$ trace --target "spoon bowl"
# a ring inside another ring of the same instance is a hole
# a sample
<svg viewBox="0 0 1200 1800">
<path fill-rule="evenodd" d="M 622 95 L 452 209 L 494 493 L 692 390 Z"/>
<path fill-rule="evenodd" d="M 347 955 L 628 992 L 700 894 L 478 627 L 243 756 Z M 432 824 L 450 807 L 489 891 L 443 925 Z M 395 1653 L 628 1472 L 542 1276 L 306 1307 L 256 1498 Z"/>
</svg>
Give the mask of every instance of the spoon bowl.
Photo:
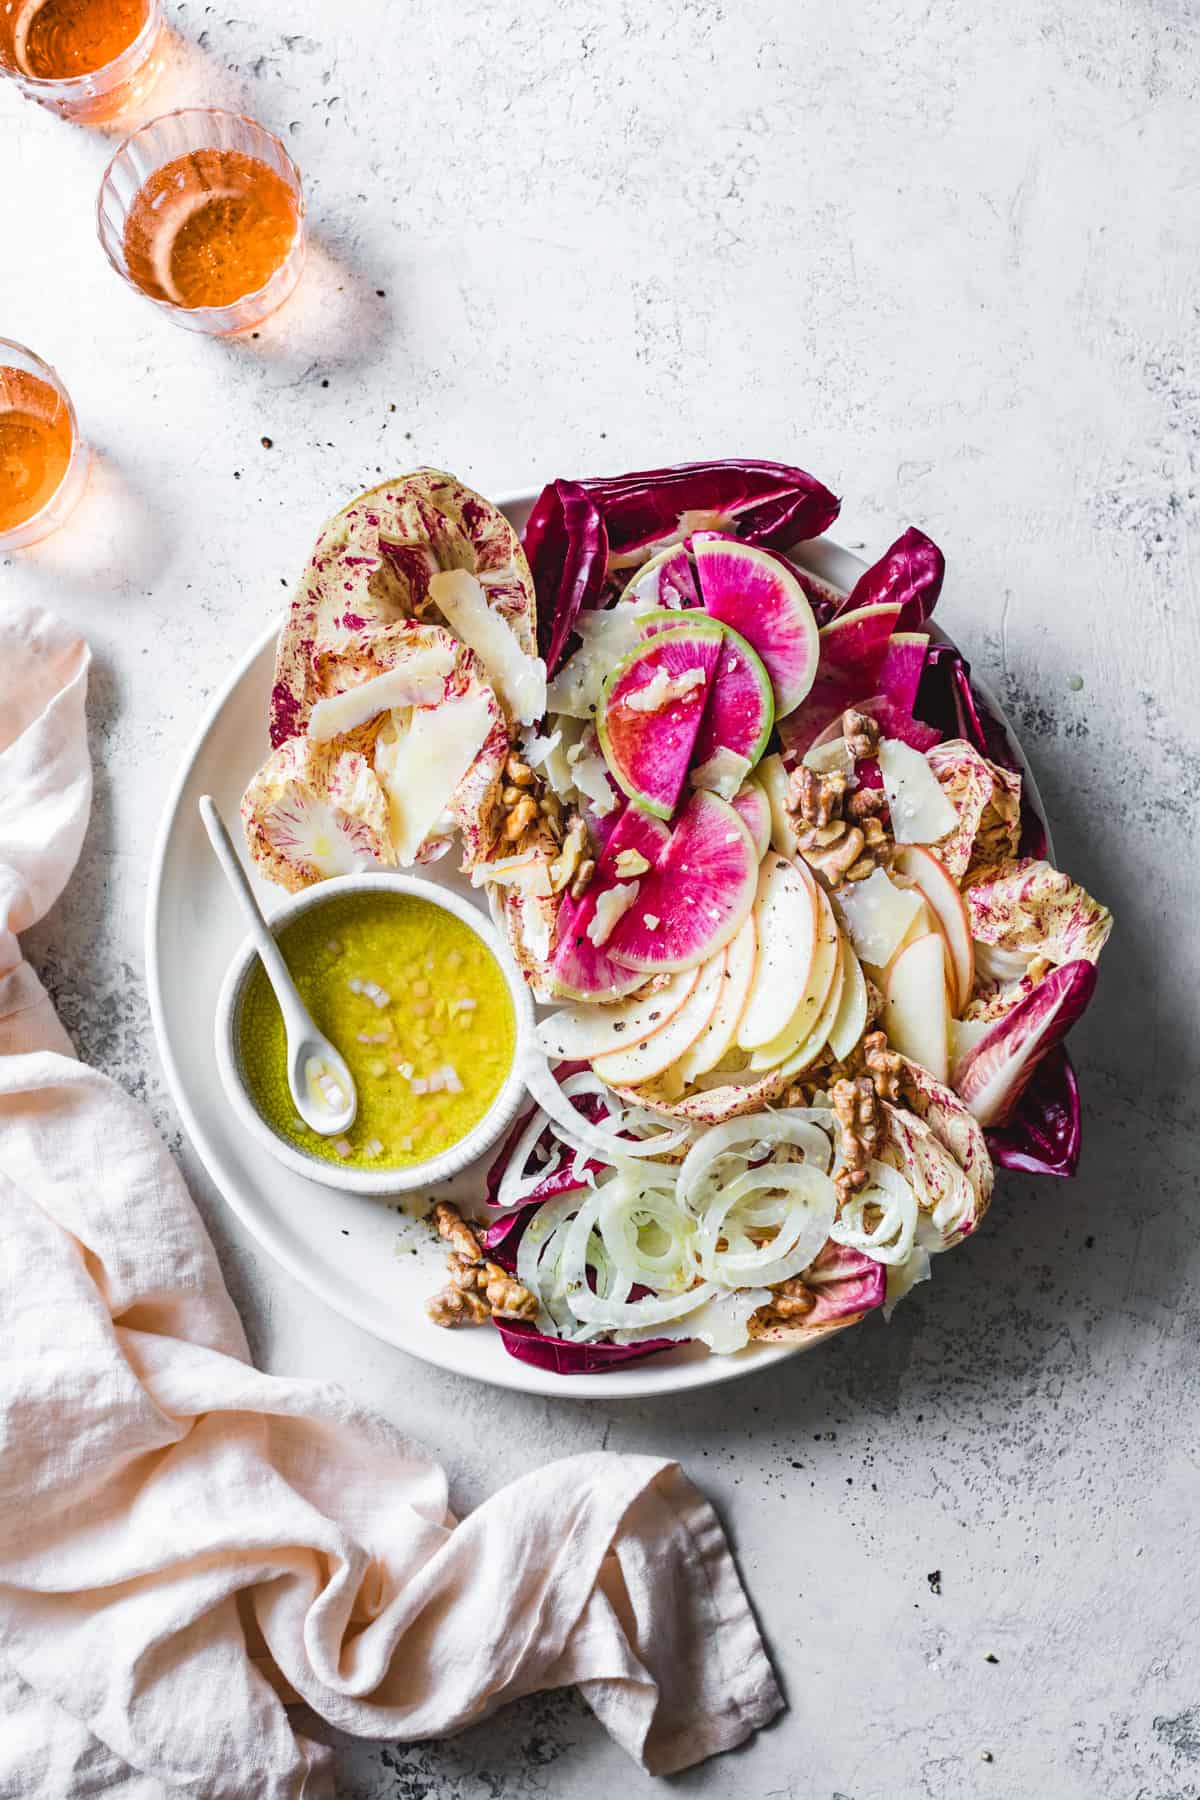
<svg viewBox="0 0 1200 1800">
<path fill-rule="evenodd" d="M 343 1133 L 353 1125 L 357 1112 L 357 1093 L 352 1074 L 340 1054 L 328 1039 L 313 1029 L 313 1033 L 294 1038 L 289 1028 L 287 1076 L 292 1098 L 304 1123 L 320 1135 L 331 1136 Z"/>
<path fill-rule="evenodd" d="M 358 1100 L 354 1078 L 339 1051 L 316 1027 L 263 915 L 219 811 L 210 795 L 199 798 L 199 811 L 217 859 L 249 923 L 252 939 L 283 1016 L 287 1045 L 287 1076 L 291 1097 L 301 1119 L 315 1134 L 330 1137 L 342 1134 L 355 1122 Z"/>
</svg>

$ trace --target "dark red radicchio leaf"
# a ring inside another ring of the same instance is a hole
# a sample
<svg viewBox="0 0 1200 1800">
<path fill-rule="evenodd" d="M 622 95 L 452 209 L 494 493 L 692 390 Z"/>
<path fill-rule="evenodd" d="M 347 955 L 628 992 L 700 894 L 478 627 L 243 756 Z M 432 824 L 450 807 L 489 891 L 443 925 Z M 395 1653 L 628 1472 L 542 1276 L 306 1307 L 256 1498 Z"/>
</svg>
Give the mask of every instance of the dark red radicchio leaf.
<svg viewBox="0 0 1200 1800">
<path fill-rule="evenodd" d="M 1089 1003 L 1096 987 L 1096 965 L 1081 958 L 1050 970 L 1015 1007 L 996 1021 L 951 1072 L 954 1090 L 984 1127 L 1002 1127 L 1010 1121 L 1039 1064 L 1059 1044 Z"/>
<path fill-rule="evenodd" d="M 580 610 L 596 606 L 604 587 L 608 555 L 608 539 L 600 509 L 579 483 L 559 479 L 542 490 L 523 532 L 523 544 L 536 585 L 539 648 L 551 675 L 559 666 Z"/>
<path fill-rule="evenodd" d="M 896 628 L 900 632 L 918 631 L 935 609 L 944 580 L 945 560 L 942 552 L 928 536 L 915 527 L 909 527 L 874 564 L 865 570 L 838 608 L 838 617 L 863 606 L 898 601 L 902 609 Z"/>
<path fill-rule="evenodd" d="M 798 468 L 773 462 L 731 459 L 580 481 L 557 480 L 543 490 L 526 525 L 523 542 L 535 581 L 538 603 L 539 645 L 551 675 L 561 663 L 580 609 L 602 603 L 610 557 L 680 537 L 685 514 L 721 515 L 726 529 L 752 543 L 779 550 L 824 532 L 836 517 L 840 502 L 822 483 Z"/>
<path fill-rule="evenodd" d="M 993 1160 L 1000 1166 L 1020 1172 L 1068 1178 L 1076 1174 L 1081 1148 L 1081 1113 L 1077 1081 L 1066 1047 L 1060 1043 L 1043 1059 L 1021 1097 L 1018 1108 L 1008 1124 L 984 1132 Z"/>
<path fill-rule="evenodd" d="M 680 1347 L 675 1340 L 649 1340 L 635 1344 L 576 1343 L 547 1335 L 534 1326 L 520 1321 L 494 1319 L 494 1323 L 510 1356 L 559 1375 L 584 1375 L 608 1372 L 614 1367 L 633 1362 Z"/>
<path fill-rule="evenodd" d="M 617 477 L 585 480 L 580 484 L 601 507 L 613 553 L 624 553 L 677 535 L 684 513 L 719 513 L 729 522 L 720 526 L 749 542 L 782 549 L 825 532 L 836 517 L 841 503 L 821 482 L 797 467 L 769 461 L 745 459 L 725 459 L 636 472 Z"/>
</svg>

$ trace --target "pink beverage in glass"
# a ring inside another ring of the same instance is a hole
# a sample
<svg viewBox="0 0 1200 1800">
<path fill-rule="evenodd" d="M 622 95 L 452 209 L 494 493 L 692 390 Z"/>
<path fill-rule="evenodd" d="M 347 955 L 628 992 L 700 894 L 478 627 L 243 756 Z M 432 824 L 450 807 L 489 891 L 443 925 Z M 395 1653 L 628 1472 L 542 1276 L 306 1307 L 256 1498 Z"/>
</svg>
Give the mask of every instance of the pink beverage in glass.
<svg viewBox="0 0 1200 1800">
<path fill-rule="evenodd" d="M 304 203 L 299 174 L 279 140 L 249 118 L 213 109 L 190 109 L 162 116 L 133 134 L 119 149 L 104 176 L 99 197 L 98 224 L 102 244 L 116 272 L 182 326 L 213 334 L 226 334 L 257 325 L 289 296 L 300 274 L 304 253 Z"/>
<path fill-rule="evenodd" d="M 64 521 L 81 493 L 86 475 L 86 449 L 81 442 L 71 401 L 54 370 L 24 346 L 0 338 L 0 551 L 27 546 L 50 534 Z"/>
</svg>

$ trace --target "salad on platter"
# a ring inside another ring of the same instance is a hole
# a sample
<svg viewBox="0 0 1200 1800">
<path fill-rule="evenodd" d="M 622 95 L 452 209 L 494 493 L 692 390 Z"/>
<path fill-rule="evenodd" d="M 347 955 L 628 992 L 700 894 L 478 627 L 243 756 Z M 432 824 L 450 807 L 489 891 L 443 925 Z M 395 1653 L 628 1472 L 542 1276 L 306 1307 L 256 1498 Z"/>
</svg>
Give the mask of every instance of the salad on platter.
<svg viewBox="0 0 1200 1800">
<path fill-rule="evenodd" d="M 519 537 L 501 511 L 445 473 L 423 469 L 362 494 L 324 527 L 280 635 L 270 717 L 271 752 L 242 801 L 247 843 L 261 872 L 291 890 L 366 867 L 410 867 L 456 852 L 543 1010 L 524 1076 L 533 1102 L 493 1161 L 475 1218 L 442 1201 L 432 1218 L 448 1249 L 449 1282 L 428 1304 L 434 1325 L 495 1324 L 510 1354 L 565 1373 L 583 1373 L 692 1341 L 724 1355 L 758 1342 L 811 1344 L 897 1302 L 981 1222 L 997 1165 L 1062 1176 L 1075 1172 L 1081 1136 L 1078 1091 L 1063 1039 L 1090 999 L 1112 916 L 1046 858 L 1046 834 L 1005 727 L 972 683 L 967 662 L 931 622 L 945 576 L 943 555 L 921 531 L 909 528 L 847 591 L 810 572 L 828 563 L 810 549 L 837 517 L 837 498 L 803 470 L 769 461 L 719 461 L 546 486 Z"/>
</svg>

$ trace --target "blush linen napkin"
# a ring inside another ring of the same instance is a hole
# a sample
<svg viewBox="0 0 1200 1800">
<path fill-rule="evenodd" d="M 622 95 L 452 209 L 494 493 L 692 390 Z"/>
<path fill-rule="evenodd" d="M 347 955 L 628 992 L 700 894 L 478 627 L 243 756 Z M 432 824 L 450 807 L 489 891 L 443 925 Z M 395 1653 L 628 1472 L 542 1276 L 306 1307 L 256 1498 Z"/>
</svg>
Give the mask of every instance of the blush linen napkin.
<svg viewBox="0 0 1200 1800">
<path fill-rule="evenodd" d="M 258 1373 L 205 1231 L 178 1173 L 142 1110 L 109 1080 L 80 1063 L 16 940 L 59 896 L 86 833 L 91 791 L 85 720 L 88 649 L 49 615 L 34 611 L 0 621 L 0 1796 L 56 1800 L 105 1793 L 131 1800 L 178 1794 L 214 1800 L 317 1800 L 333 1791 L 329 1752 L 293 1732 L 286 1706 L 298 1700 L 351 1735 L 412 1741 L 454 1731 L 529 1692 L 576 1683 L 611 1735 L 651 1773 L 670 1773 L 740 1743 L 783 1705 L 717 1516 L 671 1461 L 592 1453 L 529 1472 L 457 1523 L 448 1508 L 446 1475 L 426 1450 L 332 1384 Z"/>
</svg>

